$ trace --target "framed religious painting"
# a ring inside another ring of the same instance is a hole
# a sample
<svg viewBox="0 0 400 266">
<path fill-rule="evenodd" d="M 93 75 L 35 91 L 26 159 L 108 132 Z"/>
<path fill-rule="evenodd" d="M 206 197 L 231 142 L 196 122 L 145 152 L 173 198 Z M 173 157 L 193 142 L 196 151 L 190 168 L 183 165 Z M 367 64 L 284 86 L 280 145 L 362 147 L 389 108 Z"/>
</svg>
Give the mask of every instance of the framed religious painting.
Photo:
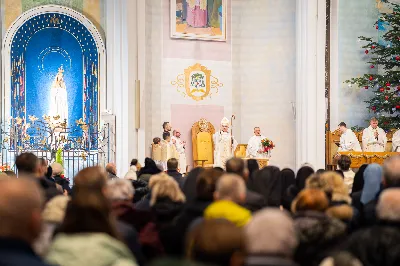
<svg viewBox="0 0 400 266">
<path fill-rule="evenodd" d="M 171 16 L 171 38 L 192 39 L 216 41 L 226 41 L 227 5 L 227 0 L 170 0 Z"/>
</svg>

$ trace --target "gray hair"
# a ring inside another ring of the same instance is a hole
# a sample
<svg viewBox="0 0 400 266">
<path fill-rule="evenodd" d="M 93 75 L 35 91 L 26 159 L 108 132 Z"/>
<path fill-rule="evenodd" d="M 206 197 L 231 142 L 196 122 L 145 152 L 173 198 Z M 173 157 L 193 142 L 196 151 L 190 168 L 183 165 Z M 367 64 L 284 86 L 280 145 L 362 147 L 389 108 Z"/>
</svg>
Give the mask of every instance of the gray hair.
<svg viewBox="0 0 400 266">
<path fill-rule="evenodd" d="M 241 197 L 246 194 L 246 186 L 243 179 L 239 176 L 235 174 L 223 174 L 217 182 L 216 187 L 216 191 L 215 191 L 218 196 L 219 199 L 230 199 L 235 202 L 240 202 Z"/>
<path fill-rule="evenodd" d="M 59 163 L 55 162 L 51 164 L 52 172 L 53 172 L 53 176 L 59 175 L 62 174 L 62 173 L 64 170 L 63 166 Z"/>
<path fill-rule="evenodd" d="M 355 257 L 350 253 L 348 252 L 340 252 L 331 257 L 328 257 L 321 262 L 320 266 L 363 266 L 363 264 Z"/>
<path fill-rule="evenodd" d="M 287 257 L 292 257 L 296 248 L 297 248 L 298 242 L 293 220 L 287 213 L 278 209 L 268 208 L 260 211 L 255 214 L 249 224 L 244 229 L 246 240 L 247 253 L 252 254 L 278 254 Z"/>
<path fill-rule="evenodd" d="M 383 171 L 384 185 L 387 187 L 400 187 L 400 156 L 394 156 L 385 160 L 383 167 Z"/>
<path fill-rule="evenodd" d="M 400 222 L 400 205 L 398 204 L 400 201 L 400 189 L 398 188 L 390 188 L 392 189 L 387 189 L 383 191 L 379 198 L 379 200 L 376 209 L 377 217 L 381 220 L 396 222 Z"/>
<path fill-rule="evenodd" d="M 116 178 L 116 179 L 109 180 L 107 184 L 108 190 L 108 198 L 111 200 L 129 200 L 133 198 L 134 194 L 134 188 L 131 181 L 126 179 L 120 179 Z"/>
</svg>

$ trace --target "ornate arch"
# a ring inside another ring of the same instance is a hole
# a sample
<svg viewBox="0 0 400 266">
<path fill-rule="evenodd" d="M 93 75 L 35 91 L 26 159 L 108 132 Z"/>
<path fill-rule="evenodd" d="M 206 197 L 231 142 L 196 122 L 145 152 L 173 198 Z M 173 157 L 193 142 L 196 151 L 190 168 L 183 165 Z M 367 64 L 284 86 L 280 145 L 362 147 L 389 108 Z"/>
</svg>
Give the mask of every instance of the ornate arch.
<svg viewBox="0 0 400 266">
<path fill-rule="evenodd" d="M 104 42 L 99 31 L 91 21 L 82 14 L 72 9 L 66 7 L 55 5 L 47 5 L 34 8 L 24 13 L 16 19 L 7 31 L 3 41 L 2 58 L 2 71 L 3 81 L 1 94 L 3 99 L 1 113 L 2 120 L 6 121 L 9 117 L 13 117 L 26 115 L 26 84 L 25 80 L 26 74 L 26 64 L 24 55 L 29 42 L 34 35 L 42 30 L 51 28 L 63 30 L 73 36 L 81 46 L 83 58 L 82 64 L 83 74 L 83 97 L 88 103 L 83 102 L 84 108 L 83 117 L 88 119 L 87 114 L 91 115 L 91 119 L 97 122 L 100 117 L 101 107 L 105 108 L 106 90 L 106 52 Z M 94 113 L 94 105 L 97 109 Z M 49 52 L 54 51 L 49 48 Z M 93 44 L 91 48 L 90 43 Z"/>
</svg>

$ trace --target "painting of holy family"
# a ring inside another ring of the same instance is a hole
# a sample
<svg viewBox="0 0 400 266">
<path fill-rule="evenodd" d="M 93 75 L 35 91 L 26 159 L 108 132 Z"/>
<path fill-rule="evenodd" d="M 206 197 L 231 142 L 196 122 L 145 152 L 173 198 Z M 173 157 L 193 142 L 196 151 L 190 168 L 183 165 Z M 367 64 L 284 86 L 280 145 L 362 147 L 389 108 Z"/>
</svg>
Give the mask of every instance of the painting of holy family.
<svg viewBox="0 0 400 266">
<path fill-rule="evenodd" d="M 203 40 L 226 41 L 226 0 L 171 0 L 171 37 L 176 38 L 199 39 Z"/>
</svg>

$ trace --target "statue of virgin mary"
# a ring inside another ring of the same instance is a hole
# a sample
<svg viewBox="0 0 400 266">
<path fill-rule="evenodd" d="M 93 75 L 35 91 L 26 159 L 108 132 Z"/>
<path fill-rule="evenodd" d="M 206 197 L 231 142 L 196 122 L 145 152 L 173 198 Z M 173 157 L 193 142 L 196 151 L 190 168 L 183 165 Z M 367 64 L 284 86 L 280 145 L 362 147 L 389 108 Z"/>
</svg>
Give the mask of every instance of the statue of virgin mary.
<svg viewBox="0 0 400 266">
<path fill-rule="evenodd" d="M 50 94 L 50 107 L 49 114 L 52 118 L 53 117 L 59 116 L 60 117 L 57 121 L 64 122 L 64 120 L 68 120 L 68 100 L 66 86 L 63 77 L 64 70 L 62 65 L 58 70 L 58 72 L 52 84 Z"/>
</svg>

